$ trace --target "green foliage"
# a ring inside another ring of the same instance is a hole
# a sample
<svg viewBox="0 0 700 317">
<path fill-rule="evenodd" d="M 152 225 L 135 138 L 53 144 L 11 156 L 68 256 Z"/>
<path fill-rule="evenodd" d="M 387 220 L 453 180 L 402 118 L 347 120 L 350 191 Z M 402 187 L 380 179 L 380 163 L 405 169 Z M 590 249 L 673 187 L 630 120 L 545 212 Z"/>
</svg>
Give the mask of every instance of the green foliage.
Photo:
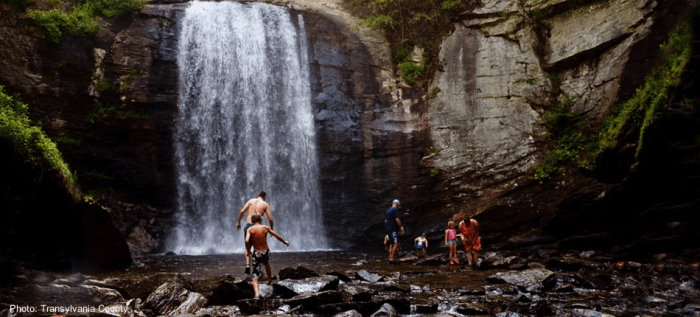
<svg viewBox="0 0 700 317">
<path fill-rule="evenodd" d="M 103 106 L 96 103 L 95 107 L 88 117 L 88 121 L 90 124 L 94 124 L 98 122 L 109 123 L 109 119 L 126 120 L 130 120 L 134 119 L 139 120 L 145 120 L 153 118 L 149 115 L 141 114 L 132 110 L 128 108 L 126 104 L 107 106 Z"/>
<path fill-rule="evenodd" d="M 411 51 L 411 48 L 409 47 L 404 47 L 396 53 L 395 57 L 395 61 L 399 62 L 403 62 L 409 55 Z"/>
<path fill-rule="evenodd" d="M 434 154 L 438 154 L 442 151 L 441 150 L 440 148 L 431 148 L 426 150 L 426 155 Z"/>
<path fill-rule="evenodd" d="M 90 3 L 94 10 L 93 12 L 98 15 L 110 18 L 118 16 L 126 12 L 133 11 L 138 11 L 142 6 L 146 4 L 146 0 L 87 0 L 86 3 Z"/>
<path fill-rule="evenodd" d="M 670 101 L 669 96 L 669 91 L 680 84 L 681 77 L 692 55 L 692 46 L 693 32 L 691 22 L 686 20 L 679 23 L 669 36 L 669 38 L 660 48 L 664 58 L 663 64 L 652 71 L 645 79 L 644 85 L 636 90 L 635 94 L 628 100 L 620 105 L 603 121 L 604 126 L 599 135 L 600 140 L 598 153 L 616 147 L 619 139 L 629 131 L 638 130 L 638 142 L 636 152 L 637 157 L 643 147 L 644 136 L 647 128 L 653 123 L 659 112 L 667 107 Z"/>
<path fill-rule="evenodd" d="M 539 180 L 541 184 L 546 180 L 553 176 L 563 173 L 565 165 L 573 163 L 582 168 L 591 168 L 590 156 L 592 140 L 588 135 L 585 122 L 581 116 L 571 113 L 567 108 L 572 104 L 571 100 L 578 100 L 575 96 L 564 101 L 558 111 L 545 115 L 544 125 L 548 130 L 548 139 L 557 140 L 544 162 L 534 167 L 534 179 Z"/>
<path fill-rule="evenodd" d="M 80 140 L 64 136 L 58 136 L 50 138 L 55 142 L 55 143 L 64 145 L 71 148 L 79 146 L 81 142 Z"/>
<path fill-rule="evenodd" d="M 108 82 L 104 81 L 100 81 L 95 84 L 95 89 L 99 92 L 106 92 L 112 90 L 112 84 Z"/>
<path fill-rule="evenodd" d="M 71 13 L 67 14 L 55 9 L 49 11 L 29 10 L 27 13 L 36 25 L 39 26 L 50 41 L 57 44 L 61 42 L 64 32 L 78 36 L 95 36 L 99 30 L 99 26 L 95 22 L 89 5 L 85 4 L 83 5 L 76 5 Z"/>
<path fill-rule="evenodd" d="M 427 85 L 428 81 L 423 79 L 429 77 L 439 66 L 438 53 L 441 40 L 452 31 L 453 21 L 461 20 L 460 14 L 479 5 L 479 1 L 474 0 L 344 0 L 356 14 L 363 18 L 359 25 L 384 30 L 390 42 L 393 52 L 395 52 L 394 61 L 404 81 L 410 85 Z M 405 61 L 413 46 L 423 48 L 425 52 L 419 63 Z"/>
<path fill-rule="evenodd" d="M 133 71 L 127 75 L 121 78 L 120 83 L 119 90 L 120 92 L 124 92 L 130 86 L 133 81 L 135 77 L 140 76 L 144 73 L 143 69 L 138 69 Z"/>
<path fill-rule="evenodd" d="M 97 182 L 106 182 L 114 180 L 114 177 L 109 176 L 101 172 L 97 171 L 85 171 L 80 174 L 81 176 L 81 180 Z"/>
<path fill-rule="evenodd" d="M 425 66 L 422 64 L 417 64 L 412 61 L 406 61 L 399 64 L 399 68 L 401 72 L 403 80 L 410 85 L 415 85 L 418 79 L 420 79 L 423 74 L 425 70 Z"/>
<path fill-rule="evenodd" d="M 67 165 L 64 161 L 54 142 L 44 134 L 40 127 L 31 125 L 30 121 L 27 116 L 28 109 L 27 105 L 15 100 L 4 92 L 4 87 L 0 86 L 0 138 L 7 141 L 12 146 L 14 155 L 19 161 L 26 162 L 30 162 L 40 165 L 47 170 L 56 170 L 59 174 L 68 190 L 76 197 L 79 196 L 74 176 Z"/>
<path fill-rule="evenodd" d="M 61 42 L 64 34 L 71 34 L 76 36 L 89 37 L 94 37 L 100 28 L 96 20 L 96 16 L 111 17 L 115 17 L 129 11 L 134 11 L 145 5 L 146 1 L 142 0 L 86 0 L 84 1 L 77 1 L 73 6 L 71 12 L 64 12 L 58 9 L 54 9 L 49 11 L 33 10 L 28 10 L 27 14 L 32 20 L 42 31 L 50 41 L 57 44 Z"/>
<path fill-rule="evenodd" d="M 379 29 L 388 27 L 389 28 L 393 28 L 396 22 L 391 16 L 385 15 L 377 15 L 379 16 L 374 16 L 363 19 L 360 23 L 360 25 L 368 27 L 372 29 Z"/>
<path fill-rule="evenodd" d="M 430 173 L 430 177 L 433 178 L 439 175 L 440 174 L 440 170 L 435 168 L 433 169 L 431 169 Z"/>
<path fill-rule="evenodd" d="M 456 6 L 460 2 L 457 0 L 446 0 L 441 3 L 441 8 L 444 10 L 449 10 Z"/>
<path fill-rule="evenodd" d="M 516 80 L 515 83 L 526 83 L 530 85 L 534 85 L 537 79 L 531 76 L 526 77 L 528 78 L 524 78 Z"/>
</svg>

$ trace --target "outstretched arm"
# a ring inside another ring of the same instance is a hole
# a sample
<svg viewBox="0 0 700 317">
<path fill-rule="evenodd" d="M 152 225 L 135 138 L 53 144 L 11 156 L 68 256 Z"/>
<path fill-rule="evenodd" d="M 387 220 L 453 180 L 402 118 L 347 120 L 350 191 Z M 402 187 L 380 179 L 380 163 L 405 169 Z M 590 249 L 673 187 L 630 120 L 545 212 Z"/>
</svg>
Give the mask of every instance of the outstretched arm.
<svg viewBox="0 0 700 317">
<path fill-rule="evenodd" d="M 243 208 L 239 213 L 237 220 L 236 229 L 239 230 L 240 230 L 240 222 L 245 212 L 250 206 L 250 202 L 251 201 L 247 202 Z"/>
<path fill-rule="evenodd" d="M 270 228 L 269 232 L 272 236 L 276 238 L 287 246 L 289 246 L 289 242 L 288 241 L 283 239 L 280 235 L 275 232 Z"/>
</svg>

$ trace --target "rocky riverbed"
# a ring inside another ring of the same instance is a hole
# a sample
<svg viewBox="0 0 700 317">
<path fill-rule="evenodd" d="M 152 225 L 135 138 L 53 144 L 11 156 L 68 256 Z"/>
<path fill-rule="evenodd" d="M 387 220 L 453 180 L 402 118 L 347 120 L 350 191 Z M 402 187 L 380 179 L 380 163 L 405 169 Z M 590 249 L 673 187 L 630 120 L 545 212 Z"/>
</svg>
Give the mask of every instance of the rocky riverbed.
<svg viewBox="0 0 700 317">
<path fill-rule="evenodd" d="M 700 271 L 693 257 L 656 254 L 647 262 L 626 261 L 595 251 L 562 251 L 541 249 L 531 250 L 483 252 L 477 268 L 447 263 L 446 251 L 419 258 L 409 253 L 403 255 L 400 264 L 389 265 L 385 253 L 329 252 L 294 253 L 275 252 L 272 259 L 273 285 L 261 284 L 261 298 L 254 300 L 250 278 L 243 274 L 243 258 L 241 254 L 200 256 L 152 255 L 136 258 L 132 267 L 123 270 L 95 273 L 91 275 L 42 272 L 8 261 L 3 262 L 0 316 L 210 316 L 265 315 L 386 316 L 402 315 L 455 316 L 468 315 L 513 316 L 700 316 Z"/>
</svg>

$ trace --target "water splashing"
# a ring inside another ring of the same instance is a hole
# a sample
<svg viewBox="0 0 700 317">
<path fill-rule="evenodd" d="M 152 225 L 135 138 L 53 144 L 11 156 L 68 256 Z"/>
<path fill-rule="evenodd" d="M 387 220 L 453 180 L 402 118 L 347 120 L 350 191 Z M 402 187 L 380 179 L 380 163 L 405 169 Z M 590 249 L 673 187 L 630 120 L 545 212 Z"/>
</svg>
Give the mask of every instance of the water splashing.
<svg viewBox="0 0 700 317">
<path fill-rule="evenodd" d="M 303 20 L 299 14 L 296 27 L 287 9 L 265 4 L 225 2 L 192 2 L 184 15 L 179 43 L 178 64 L 180 77 L 179 90 L 179 118 L 175 134 L 175 157 L 177 177 L 177 192 L 176 227 L 168 242 L 168 248 L 180 254 L 202 254 L 243 252 L 243 233 L 234 227 L 240 209 L 261 189 L 266 191 L 275 224 L 274 230 L 291 242 L 289 251 L 307 251 L 327 249 L 320 202 L 319 173 L 314 122 L 312 112 L 306 37 Z M 286 249 L 275 239 L 271 239 L 271 247 L 276 250 Z"/>
</svg>

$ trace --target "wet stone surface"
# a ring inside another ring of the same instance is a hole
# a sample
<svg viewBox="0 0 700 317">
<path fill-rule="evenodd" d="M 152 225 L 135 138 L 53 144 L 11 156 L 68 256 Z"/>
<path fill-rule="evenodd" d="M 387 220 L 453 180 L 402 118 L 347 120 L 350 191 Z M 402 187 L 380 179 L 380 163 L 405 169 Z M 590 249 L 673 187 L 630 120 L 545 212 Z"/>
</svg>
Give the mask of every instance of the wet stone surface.
<svg viewBox="0 0 700 317">
<path fill-rule="evenodd" d="M 177 256 L 154 255 L 137 258 L 134 265 L 128 269 L 91 275 L 47 273 L 16 266 L 12 275 L 3 276 L 2 300 L 0 304 L 0 316 L 8 316 L 10 305 L 62 305 L 69 299 L 72 305 L 109 305 L 126 312 L 103 316 L 227 316 L 250 315 L 391 316 L 403 315 L 456 316 L 468 315 L 515 316 L 700 316 L 700 272 L 693 258 L 650 258 L 649 262 L 616 260 L 611 257 L 597 257 L 585 252 L 522 252 L 500 251 L 483 253 L 479 267 L 447 264 L 443 254 L 432 254 L 414 261 L 389 264 L 385 254 L 366 254 L 346 252 L 275 253 L 272 261 L 273 283 L 268 286 L 266 276 L 260 279 L 260 298 L 253 298 L 251 279 L 243 273 L 243 255 Z M 43 316 L 35 312 L 14 314 L 13 316 Z"/>
</svg>

